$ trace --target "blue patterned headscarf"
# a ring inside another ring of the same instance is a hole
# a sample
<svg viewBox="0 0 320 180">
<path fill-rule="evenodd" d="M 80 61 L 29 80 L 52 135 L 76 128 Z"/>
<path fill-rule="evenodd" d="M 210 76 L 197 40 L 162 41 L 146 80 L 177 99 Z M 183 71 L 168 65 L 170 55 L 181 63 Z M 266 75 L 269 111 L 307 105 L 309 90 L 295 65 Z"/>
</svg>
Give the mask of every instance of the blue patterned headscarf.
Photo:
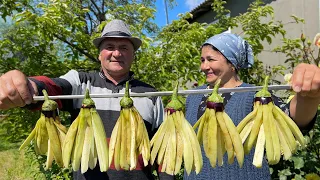
<svg viewBox="0 0 320 180">
<path fill-rule="evenodd" d="M 243 39 L 239 36 L 234 34 L 228 33 L 224 33 L 213 36 L 206 41 L 202 46 L 207 45 L 211 45 L 218 49 L 225 57 L 228 60 L 232 63 L 237 70 L 244 68 L 247 68 L 252 66 L 254 62 L 253 53 L 252 49 L 248 42 Z"/>
</svg>

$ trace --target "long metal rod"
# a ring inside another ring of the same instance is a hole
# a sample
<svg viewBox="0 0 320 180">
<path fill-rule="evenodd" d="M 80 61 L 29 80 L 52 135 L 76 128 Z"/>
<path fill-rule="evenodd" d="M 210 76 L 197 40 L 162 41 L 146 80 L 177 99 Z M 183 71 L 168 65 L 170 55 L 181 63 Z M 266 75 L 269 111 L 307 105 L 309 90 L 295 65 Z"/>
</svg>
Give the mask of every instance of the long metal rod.
<svg viewBox="0 0 320 180">
<path fill-rule="evenodd" d="M 260 90 L 264 86 L 253 86 L 251 87 L 247 87 L 227 88 L 219 88 L 218 92 L 220 93 L 239 92 L 243 92 L 256 91 Z M 155 92 L 135 93 L 130 93 L 131 98 L 132 97 L 141 97 L 162 96 L 168 96 L 172 95 L 173 91 L 158 91 L 160 92 Z M 179 90 L 178 93 L 179 95 L 200 94 L 211 94 L 213 89 L 200 89 L 198 90 Z M 90 94 L 91 99 L 92 98 L 108 98 L 123 97 L 125 93 L 115 93 L 111 94 Z M 85 95 L 59 95 L 57 96 L 49 96 L 50 99 L 83 99 Z M 267 87 L 270 90 L 288 90 L 292 89 L 290 85 L 271 85 Z M 35 96 L 32 98 L 36 101 L 39 101 L 44 100 L 44 96 Z"/>
</svg>

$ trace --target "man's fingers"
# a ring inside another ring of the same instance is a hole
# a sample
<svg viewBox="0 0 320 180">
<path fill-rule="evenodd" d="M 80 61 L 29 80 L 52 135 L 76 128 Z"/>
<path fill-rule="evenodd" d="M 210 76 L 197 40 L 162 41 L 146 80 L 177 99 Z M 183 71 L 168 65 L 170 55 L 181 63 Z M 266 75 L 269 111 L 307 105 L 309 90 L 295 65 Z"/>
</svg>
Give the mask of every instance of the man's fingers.
<svg viewBox="0 0 320 180">
<path fill-rule="evenodd" d="M 19 107 L 23 107 L 25 104 L 24 100 L 22 99 L 16 86 L 12 78 L 7 78 L 6 81 L 6 89 L 3 90 L 6 91 L 6 95 L 8 98 L 14 105 Z"/>
<path fill-rule="evenodd" d="M 18 80 L 14 81 L 14 84 L 20 96 L 24 103 L 25 104 L 30 104 L 32 101 L 33 95 L 33 91 L 29 91 L 33 89 L 31 85 L 28 84 L 30 84 L 28 79 L 24 77 L 25 78 L 21 78 Z"/>
<path fill-rule="evenodd" d="M 33 94 L 29 91 L 28 81 L 26 77 L 22 72 L 15 70 L 6 73 L 0 77 L 0 109 L 7 109 L 17 107 L 21 107 L 32 102 L 32 98 Z"/>
<path fill-rule="evenodd" d="M 0 109 L 7 110 L 5 109 L 9 109 L 16 106 L 13 104 L 15 103 L 11 102 L 11 101 L 8 97 L 6 89 L 6 84 L 0 77 L 0 88 L 1 86 L 0 91 Z"/>
</svg>

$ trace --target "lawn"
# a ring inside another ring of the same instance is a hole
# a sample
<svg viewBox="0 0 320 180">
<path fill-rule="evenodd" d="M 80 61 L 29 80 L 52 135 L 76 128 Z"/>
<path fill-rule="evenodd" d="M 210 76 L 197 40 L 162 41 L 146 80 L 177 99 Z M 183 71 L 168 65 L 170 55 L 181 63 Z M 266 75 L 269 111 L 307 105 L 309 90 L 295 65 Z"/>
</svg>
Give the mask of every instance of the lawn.
<svg viewBox="0 0 320 180">
<path fill-rule="evenodd" d="M 8 142 L 6 139 L 6 130 L 0 128 L 0 180 L 28 180 L 41 179 L 45 179 L 45 177 L 40 173 L 39 169 L 39 165 L 36 163 L 32 163 L 32 161 L 25 155 L 23 151 L 21 152 L 18 150 L 21 143 L 22 142 L 16 143 Z M 1 125 L 1 121 L 0 119 L 0 123 Z"/>
</svg>

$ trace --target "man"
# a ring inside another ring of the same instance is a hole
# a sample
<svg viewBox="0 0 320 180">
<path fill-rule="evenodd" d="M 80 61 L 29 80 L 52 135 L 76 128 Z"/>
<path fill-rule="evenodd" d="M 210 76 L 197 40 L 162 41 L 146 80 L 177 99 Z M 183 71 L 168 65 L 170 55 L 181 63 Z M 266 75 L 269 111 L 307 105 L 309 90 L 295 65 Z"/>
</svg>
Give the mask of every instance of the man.
<svg viewBox="0 0 320 180">
<path fill-rule="evenodd" d="M 133 78 L 133 74 L 130 70 L 134 57 L 134 53 L 141 45 L 141 40 L 132 36 L 128 27 L 122 20 L 113 20 L 106 25 L 100 37 L 93 40 L 94 45 L 100 50 L 99 58 L 101 65 L 101 71 L 94 73 L 79 72 L 72 70 L 59 78 L 50 78 L 43 76 L 28 78 L 21 72 L 16 70 L 8 72 L 0 77 L 0 109 L 7 109 L 15 107 L 22 107 L 26 105 L 30 108 L 39 107 L 40 103 L 31 104 L 33 95 L 42 95 L 42 90 L 46 89 L 49 95 L 75 95 L 84 94 L 86 88 L 89 87 L 91 93 L 115 93 L 124 92 L 126 80 L 130 82 L 130 91 L 139 93 L 155 91 L 154 87 Z M 78 180 L 101 179 L 153 179 L 152 171 L 150 166 L 144 167 L 143 161 L 138 161 L 137 168 L 132 171 L 116 171 L 112 164 L 107 173 L 101 173 L 98 167 L 83 174 L 79 172 L 74 172 L 74 179 Z M 163 105 L 160 97 L 146 98 L 133 98 L 134 105 L 142 116 L 148 131 L 150 139 L 160 124 L 163 118 Z M 97 110 L 103 121 L 107 136 L 110 138 L 113 129 L 120 113 L 120 98 L 111 98 L 101 99 L 92 99 L 95 101 Z M 78 115 L 82 100 L 80 99 L 65 100 L 57 101 L 61 110 L 69 111 L 73 120 Z M 160 173 L 160 179 L 173 179 L 173 177 L 164 173 Z"/>
</svg>

